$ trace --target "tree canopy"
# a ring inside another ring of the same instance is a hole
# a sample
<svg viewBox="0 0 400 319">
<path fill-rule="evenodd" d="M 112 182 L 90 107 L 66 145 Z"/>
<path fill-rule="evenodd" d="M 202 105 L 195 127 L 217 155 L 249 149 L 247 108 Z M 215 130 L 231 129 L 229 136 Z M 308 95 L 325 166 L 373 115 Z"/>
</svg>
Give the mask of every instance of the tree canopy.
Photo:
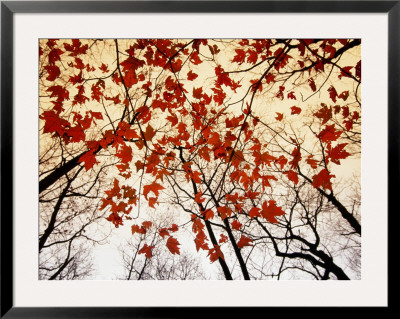
<svg viewBox="0 0 400 319">
<path fill-rule="evenodd" d="M 361 149 L 361 41 L 357 39 L 44 39 L 39 42 L 39 93 L 40 147 L 39 170 L 40 227 L 39 242 L 41 279 L 83 279 L 92 266 L 82 252 L 90 253 L 91 246 L 108 239 L 111 224 L 114 233 L 130 227 L 133 243 L 124 247 L 134 254 L 124 254 L 124 262 L 129 270 L 128 279 L 205 279 L 198 260 L 211 265 L 215 279 L 359 279 L 361 271 L 360 159 Z M 167 272 L 159 265 L 170 265 Z"/>
</svg>

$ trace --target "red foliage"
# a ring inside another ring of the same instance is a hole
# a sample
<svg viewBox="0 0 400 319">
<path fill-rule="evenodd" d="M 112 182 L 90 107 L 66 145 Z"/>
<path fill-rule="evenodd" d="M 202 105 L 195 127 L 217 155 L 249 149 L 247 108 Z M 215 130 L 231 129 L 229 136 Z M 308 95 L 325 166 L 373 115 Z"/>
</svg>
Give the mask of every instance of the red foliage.
<svg viewBox="0 0 400 319">
<path fill-rule="evenodd" d="M 249 238 L 244 235 L 242 235 L 238 243 L 237 244 L 238 247 L 241 248 L 242 248 L 246 246 L 252 246 L 252 244 L 250 244 L 254 241 L 253 240 Z"/>
<path fill-rule="evenodd" d="M 176 254 L 180 255 L 180 250 L 178 246 L 181 244 L 178 241 L 178 240 L 171 236 L 171 237 L 168 238 L 166 245 L 169 250 L 172 254 Z"/>
<path fill-rule="evenodd" d="M 131 233 L 139 236 L 152 232 L 166 240 L 166 246 L 172 254 L 180 254 L 179 241 L 170 235 L 180 229 L 191 230 L 197 250 L 207 250 L 211 262 L 225 259 L 219 245 L 240 237 L 236 247 L 252 246 L 253 241 L 247 231 L 258 222 L 278 223 L 277 217 L 284 215 L 286 206 L 277 206 L 275 188 L 284 185 L 296 190 L 305 182 L 320 190 L 333 190 L 331 167 L 339 164 L 351 155 L 345 149 L 348 144 L 341 141 L 359 129 L 360 111 L 355 89 L 342 88 L 349 81 L 361 82 L 361 60 L 355 65 L 342 66 L 341 56 L 354 41 L 345 39 L 305 39 L 288 42 L 281 40 L 246 39 L 224 43 L 203 39 L 186 40 L 152 39 L 139 39 L 112 49 L 113 59 L 102 61 L 101 55 L 96 59 L 88 40 L 51 40 L 42 43 L 39 49 L 41 92 L 44 102 L 39 116 L 42 132 L 62 146 L 62 156 L 79 156 L 78 163 L 89 177 L 96 176 L 102 181 L 99 167 L 109 167 L 115 175 L 112 188 L 105 191 L 99 210 L 109 209 L 107 220 L 117 227 L 123 225 L 134 205 L 139 207 L 144 197 L 152 211 L 161 208 L 165 198 L 172 195 L 174 204 L 190 205 L 190 219 L 179 225 L 159 228 L 156 222 L 143 221 L 141 225 L 131 225 Z M 154 246 L 144 244 L 138 252 L 150 260 Z M 291 117 L 275 110 L 284 110 L 289 100 L 302 106 L 290 106 Z M 330 67 L 335 68 L 338 79 L 326 81 Z M 310 105 L 303 103 L 311 96 L 326 102 Z M 217 226 L 221 233 L 212 237 L 209 232 Z M 296 124 L 308 132 L 296 131 Z M 340 95 L 331 83 L 342 90 Z M 240 92 L 240 100 L 235 94 Z"/>
<path fill-rule="evenodd" d="M 333 178 L 336 176 L 334 175 L 330 175 L 328 170 L 324 169 L 317 173 L 319 174 L 313 176 L 313 180 L 312 185 L 316 188 L 322 187 L 323 188 L 328 189 L 332 191 L 332 187 L 331 178 Z"/>
<path fill-rule="evenodd" d="M 154 246 L 148 246 L 147 244 L 143 244 L 145 245 L 138 251 L 138 254 L 145 254 L 146 258 L 150 259 L 152 256 L 152 250 L 156 247 Z"/>
</svg>

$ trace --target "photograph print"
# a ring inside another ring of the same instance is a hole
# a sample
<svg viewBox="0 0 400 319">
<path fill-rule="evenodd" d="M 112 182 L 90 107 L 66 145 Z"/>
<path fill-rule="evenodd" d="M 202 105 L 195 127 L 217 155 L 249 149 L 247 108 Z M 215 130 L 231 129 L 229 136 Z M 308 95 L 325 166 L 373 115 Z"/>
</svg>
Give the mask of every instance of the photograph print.
<svg viewBox="0 0 400 319">
<path fill-rule="evenodd" d="M 39 260 L 38 279 L 43 280 L 361 280 L 361 39 L 112 39 L 40 39 L 38 43 L 39 113 Z"/>
</svg>

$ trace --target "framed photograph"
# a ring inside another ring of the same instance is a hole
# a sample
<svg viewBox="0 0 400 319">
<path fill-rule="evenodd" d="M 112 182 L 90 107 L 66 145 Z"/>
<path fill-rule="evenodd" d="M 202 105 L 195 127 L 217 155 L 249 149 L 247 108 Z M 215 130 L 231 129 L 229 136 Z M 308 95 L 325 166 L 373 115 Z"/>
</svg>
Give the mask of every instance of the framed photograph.
<svg viewBox="0 0 400 319">
<path fill-rule="evenodd" d="M 389 215 L 399 183 L 398 131 L 399 77 L 399 1 L 1 1 L 1 316 L 7 318 L 70 318 L 187 317 L 196 312 L 212 311 L 216 315 L 234 314 L 239 308 L 284 307 L 293 313 L 302 307 L 366 307 L 389 309 Z"/>
</svg>

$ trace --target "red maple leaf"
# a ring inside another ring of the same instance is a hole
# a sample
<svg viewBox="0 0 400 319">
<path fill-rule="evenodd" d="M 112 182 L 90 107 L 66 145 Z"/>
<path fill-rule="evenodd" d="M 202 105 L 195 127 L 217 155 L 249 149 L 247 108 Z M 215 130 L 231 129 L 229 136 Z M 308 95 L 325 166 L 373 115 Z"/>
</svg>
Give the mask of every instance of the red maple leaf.
<svg viewBox="0 0 400 319">
<path fill-rule="evenodd" d="M 146 258 L 150 259 L 152 256 L 152 250 L 156 247 L 154 246 L 148 246 L 147 244 L 143 244 L 145 245 L 138 251 L 138 254 L 145 254 Z"/>
<path fill-rule="evenodd" d="M 49 81 L 54 81 L 60 74 L 60 68 L 55 65 L 47 65 L 49 66 L 44 66 L 48 74 L 48 77 L 46 79 Z"/>
<path fill-rule="evenodd" d="M 217 88 L 221 88 L 222 85 L 224 85 L 231 88 L 233 91 L 237 90 L 235 89 L 239 87 L 242 86 L 235 82 L 230 78 L 228 73 L 224 71 L 224 70 L 219 64 L 216 68 L 215 66 L 215 73 L 217 77 L 217 79 L 215 83 L 217 87 Z"/>
<path fill-rule="evenodd" d="M 342 131 L 336 131 L 335 126 L 334 124 L 330 125 L 326 125 L 324 129 L 316 136 L 321 139 L 321 141 L 326 143 L 327 142 L 335 141 L 339 138 L 342 133 Z"/>
<path fill-rule="evenodd" d="M 247 58 L 247 62 L 253 64 L 255 64 L 257 62 L 258 56 L 257 52 L 253 50 L 249 50 L 246 52 L 250 55 Z"/>
<path fill-rule="evenodd" d="M 178 120 L 177 116 L 173 114 L 174 115 L 170 115 L 166 117 L 167 120 L 171 122 L 171 126 L 173 127 L 174 126 L 178 123 Z"/>
<path fill-rule="evenodd" d="M 222 105 L 226 97 L 226 93 L 220 88 L 212 88 L 212 90 L 214 93 L 213 98 L 215 102 L 219 105 Z"/>
<path fill-rule="evenodd" d="M 260 214 L 261 209 L 256 207 L 252 207 L 248 213 L 251 219 L 252 218 L 258 217 L 262 216 Z"/>
<path fill-rule="evenodd" d="M 337 93 L 336 89 L 332 86 L 331 85 L 328 89 L 329 95 L 332 101 L 335 102 L 336 102 Z"/>
<path fill-rule="evenodd" d="M 57 97 L 57 101 L 60 102 L 64 101 L 65 100 L 69 100 L 69 93 L 64 87 L 57 85 L 48 88 L 47 91 L 52 93 L 51 94 L 50 97 Z"/>
<path fill-rule="evenodd" d="M 102 94 L 100 86 L 96 84 L 97 85 L 92 85 L 91 89 L 92 91 L 91 96 L 92 100 L 97 100 L 95 101 L 100 102 L 100 98 L 103 96 L 103 92 Z"/>
<path fill-rule="evenodd" d="M 147 127 L 145 132 L 143 132 L 144 138 L 147 141 L 151 141 L 153 137 L 154 137 L 157 132 L 158 131 L 156 131 L 152 128 L 150 124 Z"/>
<path fill-rule="evenodd" d="M 121 79 L 118 73 L 119 72 L 115 72 L 112 76 L 112 81 L 118 85 L 121 84 Z"/>
<path fill-rule="evenodd" d="M 85 68 L 85 64 L 83 62 L 80 58 L 75 57 L 75 65 L 72 64 L 74 67 L 80 70 L 83 70 Z"/>
<path fill-rule="evenodd" d="M 196 250 L 199 251 L 199 249 L 208 250 L 209 250 L 207 243 L 205 242 L 207 239 L 207 238 L 204 232 L 200 231 L 201 232 L 198 232 L 194 240 L 196 246 Z"/>
<path fill-rule="evenodd" d="M 166 236 L 169 236 L 170 235 L 168 230 L 166 229 L 168 228 L 162 228 L 158 230 L 160 236 L 163 238 Z"/>
<path fill-rule="evenodd" d="M 233 59 L 232 62 L 237 62 L 238 64 L 242 64 L 244 62 L 246 55 L 245 51 L 242 49 L 235 49 L 236 54 Z"/>
<path fill-rule="evenodd" d="M 202 211 L 202 215 L 204 215 L 205 220 L 208 220 L 213 218 L 214 216 L 214 214 L 212 210 L 210 209 L 206 209 L 203 213 Z"/>
<path fill-rule="evenodd" d="M 265 188 L 266 187 L 272 187 L 270 183 L 270 180 L 274 180 L 276 181 L 278 180 L 275 176 L 271 175 L 263 175 L 265 176 L 261 176 L 263 191 Z"/>
<path fill-rule="evenodd" d="M 129 163 L 132 159 L 133 157 L 132 152 L 133 152 L 131 147 L 129 145 L 125 145 L 125 144 L 120 147 L 118 152 L 115 155 L 119 158 L 121 159 L 121 163 Z"/>
<path fill-rule="evenodd" d="M 326 189 L 328 189 L 332 191 L 332 184 L 330 180 L 330 179 L 335 177 L 335 175 L 330 175 L 328 170 L 326 169 L 322 169 L 318 174 L 313 176 L 313 180 L 312 185 L 316 188 L 322 187 Z"/>
<path fill-rule="evenodd" d="M 253 85 L 251 85 L 252 89 L 252 91 L 254 91 L 258 89 L 261 93 L 262 91 L 262 84 L 260 80 L 258 79 L 249 80 L 251 81 L 249 82 Z"/>
<path fill-rule="evenodd" d="M 196 203 L 200 204 L 206 200 L 200 196 L 202 196 L 202 192 L 200 190 L 197 194 L 196 192 L 195 199 Z"/>
<path fill-rule="evenodd" d="M 294 182 L 297 186 L 298 182 L 298 176 L 296 172 L 292 170 L 287 171 L 289 172 L 284 172 L 285 176 L 286 174 L 289 180 Z"/>
<path fill-rule="evenodd" d="M 202 97 L 202 87 L 198 87 L 200 88 L 193 88 L 193 97 L 197 99 L 201 99 Z"/>
<path fill-rule="evenodd" d="M 275 216 L 280 216 L 285 214 L 281 207 L 276 206 L 276 201 L 274 200 L 268 200 L 270 201 L 265 201 L 262 205 L 261 215 L 271 223 L 278 223 L 277 218 L 276 220 Z"/>
<path fill-rule="evenodd" d="M 56 48 L 54 48 L 49 52 L 48 59 L 50 65 L 54 65 L 56 61 L 60 61 L 60 55 L 61 55 L 65 52 L 61 50 Z"/>
<path fill-rule="evenodd" d="M 86 88 L 82 85 L 78 85 L 80 86 L 77 86 L 78 92 L 74 97 L 74 102 L 73 100 L 72 105 L 81 104 L 79 105 L 85 104 L 88 100 L 89 102 L 89 98 L 84 95 L 85 89 Z"/>
<path fill-rule="evenodd" d="M 116 228 L 120 227 L 119 226 L 119 225 L 123 225 L 123 220 L 121 216 L 117 213 L 114 212 L 112 213 L 105 219 L 113 223 Z"/>
<path fill-rule="evenodd" d="M 120 198 L 121 196 L 120 192 L 121 188 L 120 188 L 118 179 L 115 178 L 113 182 L 113 188 L 110 190 L 105 191 L 106 195 L 110 198 L 117 196 L 117 198 Z"/>
<path fill-rule="evenodd" d="M 138 134 L 137 133 L 134 129 L 131 129 L 131 125 L 128 123 L 124 121 L 123 122 L 119 122 L 118 127 L 117 134 L 118 136 L 122 136 L 129 140 L 131 139 L 138 138 L 139 138 Z"/>
<path fill-rule="evenodd" d="M 261 154 L 259 152 L 255 151 L 254 150 L 253 155 L 255 164 L 258 166 L 262 164 L 264 165 L 265 164 L 269 166 L 271 166 L 271 162 L 273 162 L 278 159 L 268 153 L 268 151 L 265 152 Z"/>
<path fill-rule="evenodd" d="M 316 63 L 315 66 L 316 71 L 322 71 L 323 73 L 324 69 L 324 62 L 323 64 L 322 60 L 319 59 Z"/>
<path fill-rule="evenodd" d="M 102 63 L 102 65 L 98 68 L 104 73 L 109 72 L 108 67 L 106 64 Z"/>
<path fill-rule="evenodd" d="M 349 91 L 343 91 L 338 97 L 345 101 L 346 101 L 349 96 Z"/>
<path fill-rule="evenodd" d="M 234 229 L 239 231 L 242 225 L 239 221 L 235 219 L 231 224 L 233 229 Z"/>
<path fill-rule="evenodd" d="M 220 238 L 218 242 L 220 244 L 225 243 L 228 239 L 228 237 L 226 235 L 222 234 L 220 234 Z"/>
<path fill-rule="evenodd" d="M 196 51 L 192 53 L 190 57 L 190 61 L 195 65 L 201 64 L 202 62 L 197 51 Z"/>
<path fill-rule="evenodd" d="M 224 219 L 231 216 L 232 214 L 232 210 L 225 206 L 219 206 L 221 207 L 217 207 L 217 210 L 220 215 L 222 219 Z"/>
<path fill-rule="evenodd" d="M 64 46 L 65 50 L 71 52 L 69 55 L 72 56 L 76 56 L 81 54 L 85 54 L 88 48 L 88 44 L 82 46 L 82 44 L 80 40 L 78 39 L 72 39 L 72 45 L 67 43 L 64 43 Z"/>
<path fill-rule="evenodd" d="M 245 193 L 245 197 L 248 199 L 254 200 L 255 199 L 259 196 L 260 192 L 255 192 L 250 190 L 246 192 Z"/>
<path fill-rule="evenodd" d="M 134 69 L 129 69 L 125 74 L 123 77 L 124 83 L 128 88 L 132 87 L 133 85 L 138 83 L 138 79 L 136 75 L 136 73 Z"/>
<path fill-rule="evenodd" d="M 202 220 L 195 215 L 193 214 L 191 215 L 192 221 L 193 222 L 192 229 L 193 233 L 198 233 L 199 231 L 203 231 L 204 227 L 205 227 L 203 223 L 200 221 Z"/>
<path fill-rule="evenodd" d="M 150 221 L 145 221 L 143 222 L 142 223 L 142 227 L 147 230 L 152 227 L 153 223 Z"/>
<path fill-rule="evenodd" d="M 130 70 L 136 70 L 141 67 L 145 65 L 145 62 L 132 56 L 130 56 L 125 60 L 120 63 L 120 64 L 122 67 L 124 72 L 126 72 Z"/>
<path fill-rule="evenodd" d="M 283 114 L 281 113 L 276 112 L 277 116 L 274 118 L 278 121 L 282 121 L 283 117 Z"/>
<path fill-rule="evenodd" d="M 149 185 L 145 185 L 143 188 L 143 194 L 147 200 L 147 197 L 150 191 L 151 191 L 158 197 L 160 189 L 161 190 L 166 188 L 155 182 L 153 182 L 153 183 Z"/>
<path fill-rule="evenodd" d="M 283 168 L 286 164 L 289 161 L 282 155 L 277 159 L 276 158 L 275 163 L 281 166 L 280 167 L 282 170 Z"/>
<path fill-rule="evenodd" d="M 295 147 L 292 152 L 293 159 L 288 163 L 291 165 L 291 168 L 297 168 L 299 161 L 300 163 L 301 157 L 300 147 Z"/>
<path fill-rule="evenodd" d="M 217 132 L 213 132 L 212 131 L 211 136 L 207 141 L 208 143 L 213 145 L 216 146 L 220 143 L 220 136 Z"/>
<path fill-rule="evenodd" d="M 93 118 L 101 120 L 103 119 L 102 113 L 100 112 L 95 112 L 89 111 L 89 112 Z"/>
<path fill-rule="evenodd" d="M 341 74 L 338 76 L 340 80 L 343 77 L 347 77 L 351 78 L 352 76 L 352 74 L 350 70 L 354 67 L 351 66 L 346 66 L 341 69 Z"/>
<path fill-rule="evenodd" d="M 296 98 L 293 91 L 292 91 L 287 94 L 287 98 L 296 100 Z"/>
<path fill-rule="evenodd" d="M 198 77 L 199 76 L 195 73 L 194 73 L 190 70 L 187 74 L 187 79 L 190 81 L 192 81 Z"/>
<path fill-rule="evenodd" d="M 291 113 L 292 115 L 299 114 L 301 113 L 302 109 L 298 107 L 294 106 L 292 106 L 291 109 Z"/>
<path fill-rule="evenodd" d="M 84 141 L 86 136 L 84 132 L 82 127 L 79 125 L 77 125 L 72 127 L 70 126 L 66 128 L 65 133 L 68 137 L 70 139 L 65 139 L 65 143 L 67 144 L 71 142 L 77 142 Z"/>
<path fill-rule="evenodd" d="M 242 113 L 242 115 L 237 117 L 233 117 L 232 119 L 227 118 L 225 119 L 226 127 L 229 128 L 233 128 L 237 127 L 241 125 L 241 121 L 244 119 L 244 115 Z"/>
<path fill-rule="evenodd" d="M 336 52 L 336 50 L 333 46 L 327 45 L 326 45 L 324 49 L 324 53 L 325 52 L 328 54 L 327 57 L 329 59 L 333 58 Z"/>
<path fill-rule="evenodd" d="M 316 90 L 316 86 L 315 82 L 313 78 L 310 78 L 308 81 L 309 84 L 313 92 L 317 91 Z"/>
<path fill-rule="evenodd" d="M 265 77 L 267 84 L 271 84 L 269 83 L 274 82 L 275 76 L 273 74 L 269 74 Z"/>
<path fill-rule="evenodd" d="M 52 133 L 57 132 L 62 137 L 64 133 L 66 128 L 70 126 L 69 122 L 61 118 L 60 118 L 58 114 L 52 110 L 50 111 L 45 111 L 40 115 L 40 119 L 44 120 L 45 122 L 43 130 L 43 133 Z"/>
<path fill-rule="evenodd" d="M 322 104 L 322 108 L 317 111 L 314 115 L 315 116 L 320 119 L 322 119 L 322 125 L 329 121 L 332 117 L 332 108 L 330 107 L 328 108 L 326 104 Z"/>
<path fill-rule="evenodd" d="M 240 248 L 243 248 L 245 246 L 253 246 L 250 244 L 254 241 L 253 240 L 243 235 L 242 235 L 238 243 L 237 242 L 237 246 Z"/>
<path fill-rule="evenodd" d="M 237 168 L 239 168 L 238 167 L 243 160 L 244 162 L 244 156 L 242 152 L 243 151 L 237 150 L 238 151 L 231 150 L 233 151 L 229 152 L 231 156 L 226 158 L 226 162 L 230 161 L 229 160 L 229 158 L 231 158 L 231 162 L 234 167 Z"/>
<path fill-rule="evenodd" d="M 353 120 L 347 120 L 343 122 L 345 125 L 346 130 L 349 131 L 353 128 Z"/>
<path fill-rule="evenodd" d="M 180 243 L 172 236 L 168 238 L 166 245 L 169 250 L 172 254 L 176 254 L 180 255 L 180 251 L 178 245 L 180 245 Z"/>
<path fill-rule="evenodd" d="M 71 84 L 75 85 L 79 83 L 82 83 L 83 80 L 82 75 L 82 70 L 80 73 L 76 75 L 70 76 L 68 82 L 73 83 Z"/>
<path fill-rule="evenodd" d="M 209 249 L 209 253 L 208 256 L 210 257 L 210 261 L 213 263 L 214 262 L 220 258 L 223 260 L 224 260 L 224 256 L 218 245 L 214 245 L 214 248 Z"/>
<path fill-rule="evenodd" d="M 311 155 L 307 157 L 306 162 L 314 169 L 318 168 L 317 167 L 318 161 L 312 158 L 314 157 Z"/>
<path fill-rule="evenodd" d="M 349 108 L 348 106 L 343 106 L 342 109 L 342 114 L 344 118 L 346 118 L 350 115 Z"/>
<path fill-rule="evenodd" d="M 86 171 L 87 171 L 93 167 L 94 165 L 95 164 L 99 162 L 97 161 L 93 150 L 92 150 L 85 153 L 79 158 L 78 162 L 84 162 L 84 164 Z"/>
<path fill-rule="evenodd" d="M 277 94 L 276 93 L 276 97 L 280 98 L 282 100 L 284 99 L 283 90 L 284 92 L 285 88 L 284 86 L 279 86 L 279 90 Z"/>
<path fill-rule="evenodd" d="M 170 228 L 168 228 L 168 231 L 175 232 L 177 232 L 179 229 L 177 224 L 172 224 Z"/>
<path fill-rule="evenodd" d="M 132 234 L 138 233 L 141 234 L 146 234 L 146 230 L 143 226 L 139 226 L 134 224 L 134 225 L 131 226 L 131 230 Z"/>
<path fill-rule="evenodd" d="M 338 144 L 338 145 L 332 149 L 331 144 L 328 144 L 327 151 L 326 150 L 327 156 L 334 164 L 340 165 L 340 159 L 344 159 L 351 155 L 347 152 L 344 148 L 347 144 L 347 143 Z"/>
</svg>

